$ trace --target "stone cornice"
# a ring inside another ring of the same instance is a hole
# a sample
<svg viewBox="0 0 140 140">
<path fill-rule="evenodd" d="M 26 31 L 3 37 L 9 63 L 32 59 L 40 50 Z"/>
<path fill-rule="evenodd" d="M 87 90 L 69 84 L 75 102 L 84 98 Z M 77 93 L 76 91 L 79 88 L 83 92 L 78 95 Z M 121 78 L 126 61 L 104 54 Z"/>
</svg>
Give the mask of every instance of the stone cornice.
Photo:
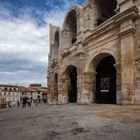
<svg viewBox="0 0 140 140">
<path fill-rule="evenodd" d="M 108 30 L 108 31 L 112 29 L 113 27 L 114 29 L 113 23 L 115 22 L 111 19 L 109 19 L 109 20 L 105 22 L 100 25 L 95 29 L 93 30 L 91 34 L 87 37 L 85 38 L 84 43 L 84 44 L 90 41 L 91 40 L 95 39 L 96 38 Z"/>
<path fill-rule="evenodd" d="M 81 43 L 80 41 L 78 42 L 77 40 L 77 42 L 71 45 L 70 47 L 63 49 L 61 55 L 63 59 L 65 57 L 74 51 L 77 50 L 76 56 L 77 54 L 78 56 L 84 54 L 84 50 L 80 47 L 82 46 L 78 46 L 82 44 Z M 78 47 L 78 51 L 77 49 Z"/>
<path fill-rule="evenodd" d="M 133 1 L 132 2 L 136 0 L 120 0 L 118 3 L 119 7 L 120 6 L 125 3 L 129 1 Z"/>
<path fill-rule="evenodd" d="M 69 32 L 69 29 L 64 28 L 62 31 L 62 33 L 67 32 Z"/>
<path fill-rule="evenodd" d="M 119 37 L 122 37 L 129 34 L 129 33 L 134 34 L 136 33 L 136 29 L 134 28 L 130 28 L 122 32 L 118 33 Z"/>
<path fill-rule="evenodd" d="M 138 10 L 136 6 L 132 6 L 132 7 L 120 13 L 119 13 L 106 21 L 100 25 L 95 29 L 93 30 L 91 34 L 87 37 L 85 38 L 84 43 L 85 44 L 92 40 L 97 38 L 102 34 L 109 31 L 115 27 L 119 25 L 124 21 L 128 19 L 133 19 L 133 20 L 137 18 L 138 16 Z"/>
<path fill-rule="evenodd" d="M 78 56 L 84 55 L 85 54 L 83 49 L 79 49 L 76 54 Z"/>
<path fill-rule="evenodd" d="M 70 54 L 70 50 L 67 48 L 65 49 L 64 49 L 62 53 L 61 54 L 61 55 L 63 58 Z"/>
<path fill-rule="evenodd" d="M 58 62 L 58 60 L 57 59 L 53 59 L 51 62 L 51 66 L 53 69 Z"/>
<path fill-rule="evenodd" d="M 114 17 L 114 19 L 116 23 L 120 23 L 127 19 L 129 19 L 136 20 L 134 19 L 138 18 L 139 14 L 138 16 L 138 8 L 135 6 L 133 6 L 128 9 L 118 14 Z"/>
</svg>

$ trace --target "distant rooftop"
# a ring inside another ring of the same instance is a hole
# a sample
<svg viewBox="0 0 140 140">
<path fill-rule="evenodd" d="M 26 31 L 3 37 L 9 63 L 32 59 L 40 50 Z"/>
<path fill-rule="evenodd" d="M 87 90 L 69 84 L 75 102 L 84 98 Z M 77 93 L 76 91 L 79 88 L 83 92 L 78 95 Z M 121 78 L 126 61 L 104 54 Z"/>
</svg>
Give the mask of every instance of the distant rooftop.
<svg viewBox="0 0 140 140">
<path fill-rule="evenodd" d="M 41 87 L 43 85 L 39 84 L 30 84 L 30 87 Z"/>
<path fill-rule="evenodd" d="M 5 84 L 0 84 L 0 87 L 19 87 L 17 85 Z"/>
</svg>

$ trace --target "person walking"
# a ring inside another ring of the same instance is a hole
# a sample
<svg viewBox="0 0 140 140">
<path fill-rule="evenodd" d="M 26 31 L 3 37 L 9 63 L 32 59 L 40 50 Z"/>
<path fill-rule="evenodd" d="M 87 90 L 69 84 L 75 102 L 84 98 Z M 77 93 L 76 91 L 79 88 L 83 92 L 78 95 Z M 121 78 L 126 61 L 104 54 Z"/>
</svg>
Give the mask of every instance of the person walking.
<svg viewBox="0 0 140 140">
<path fill-rule="evenodd" d="M 23 106 L 21 107 L 26 108 L 26 101 L 27 101 L 26 97 L 23 97 L 23 103 L 22 101 Z"/>
<path fill-rule="evenodd" d="M 38 99 L 36 99 L 35 102 L 36 108 L 38 105 Z"/>
<path fill-rule="evenodd" d="M 19 107 L 20 106 L 20 102 L 18 100 L 17 102 L 17 106 Z"/>
<path fill-rule="evenodd" d="M 11 101 L 8 101 L 7 104 L 10 109 L 11 107 Z"/>
</svg>

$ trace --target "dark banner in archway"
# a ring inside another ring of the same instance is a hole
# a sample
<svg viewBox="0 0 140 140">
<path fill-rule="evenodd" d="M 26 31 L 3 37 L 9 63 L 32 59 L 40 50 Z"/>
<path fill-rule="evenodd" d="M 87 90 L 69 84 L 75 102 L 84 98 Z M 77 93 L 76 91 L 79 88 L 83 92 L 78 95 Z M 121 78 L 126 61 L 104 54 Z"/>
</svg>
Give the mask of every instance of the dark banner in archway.
<svg viewBox="0 0 140 140">
<path fill-rule="evenodd" d="M 105 93 L 109 92 L 109 88 L 110 78 L 108 77 L 104 78 L 101 78 L 100 81 L 100 91 L 101 93 Z"/>
</svg>

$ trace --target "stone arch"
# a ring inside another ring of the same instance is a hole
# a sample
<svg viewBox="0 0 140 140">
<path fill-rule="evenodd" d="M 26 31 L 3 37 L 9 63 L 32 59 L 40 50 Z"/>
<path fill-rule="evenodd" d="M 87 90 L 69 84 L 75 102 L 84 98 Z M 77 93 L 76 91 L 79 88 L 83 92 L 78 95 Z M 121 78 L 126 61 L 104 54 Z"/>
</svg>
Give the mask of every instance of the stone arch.
<svg viewBox="0 0 140 140">
<path fill-rule="evenodd" d="M 75 11 L 77 16 L 81 17 L 80 16 L 82 15 L 83 11 L 82 6 L 78 5 L 73 5 L 69 10 L 66 15 L 64 19 L 63 26 L 63 30 L 68 28 L 66 26 L 67 18 L 71 12 L 71 11 Z"/>
<path fill-rule="evenodd" d="M 117 75 L 116 71 L 117 72 L 115 67 L 114 66 L 114 65 L 116 62 L 113 56 L 111 55 L 104 55 L 100 60 L 96 66 L 96 82 L 95 86 L 96 84 L 95 97 L 95 102 L 98 103 L 99 103 L 116 104 L 117 100 L 116 102 L 116 81 Z"/>
<path fill-rule="evenodd" d="M 77 67 L 74 63 L 70 63 L 66 65 L 65 65 L 63 70 L 62 73 L 63 74 L 67 74 L 67 73 L 69 69 L 67 68 L 74 66 L 72 67 Z"/>
<path fill-rule="evenodd" d="M 111 103 L 116 104 L 117 102 L 118 104 L 117 99 L 119 95 L 120 97 L 119 92 L 117 85 L 117 81 L 119 78 L 117 74 L 117 70 L 115 66 L 116 63 L 119 63 L 116 61 L 118 61 L 116 53 L 114 51 L 106 49 L 102 49 L 101 51 L 98 51 L 93 54 L 89 57 L 88 62 L 85 69 L 85 73 L 86 75 L 88 74 L 92 76 L 89 76 L 89 79 L 91 87 L 90 91 L 88 91 L 92 94 L 90 94 L 93 99 L 93 102 L 100 103 L 101 100 L 101 103 Z M 104 90 L 100 90 L 101 80 L 101 79 L 106 80 L 108 77 L 109 89 L 108 91 Z M 101 92 L 103 92 L 106 94 L 102 94 L 101 96 Z M 113 94 L 110 93 L 112 92 Z M 104 97 L 102 96 L 105 95 Z M 97 96 L 98 95 L 100 96 Z"/>
<path fill-rule="evenodd" d="M 74 7 L 73 5 L 67 13 L 64 20 L 63 26 L 63 30 L 67 31 L 68 36 L 70 44 L 72 44 L 76 42 L 77 40 L 77 36 L 78 30 L 80 23 L 80 19 L 82 12 L 82 7 L 79 5 L 74 5 Z"/>
<path fill-rule="evenodd" d="M 110 55 L 113 56 L 117 64 L 118 62 L 117 63 L 118 60 L 116 52 L 109 49 L 102 49 L 102 50 L 94 52 L 95 53 L 91 54 L 87 60 L 86 67 L 85 65 L 85 70 L 83 71 L 87 72 L 91 72 L 89 71 L 94 72 L 92 71 L 96 72 L 96 67 L 99 61 L 105 57 Z"/>
</svg>

